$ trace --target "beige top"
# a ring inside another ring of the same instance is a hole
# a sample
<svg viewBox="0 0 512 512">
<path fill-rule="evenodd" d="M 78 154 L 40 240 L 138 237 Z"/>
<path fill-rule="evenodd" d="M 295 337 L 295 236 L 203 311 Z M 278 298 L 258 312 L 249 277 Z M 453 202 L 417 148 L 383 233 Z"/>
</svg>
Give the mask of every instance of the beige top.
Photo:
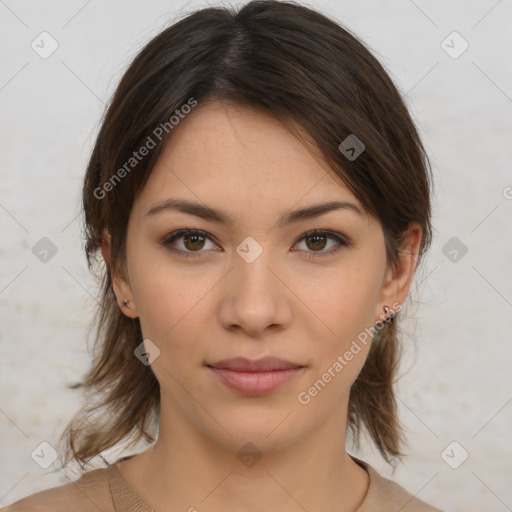
<svg viewBox="0 0 512 512">
<path fill-rule="evenodd" d="M 1 509 L 0 512 L 149 512 L 153 511 L 135 492 L 121 474 L 114 463 L 105 468 L 88 471 L 75 481 L 56 487 L 35 493 Z M 366 470 L 369 475 L 369 486 L 366 496 L 356 512 L 442 512 L 438 509 L 416 498 L 396 483 L 383 477 L 368 464 L 352 456 L 353 460 Z"/>
</svg>

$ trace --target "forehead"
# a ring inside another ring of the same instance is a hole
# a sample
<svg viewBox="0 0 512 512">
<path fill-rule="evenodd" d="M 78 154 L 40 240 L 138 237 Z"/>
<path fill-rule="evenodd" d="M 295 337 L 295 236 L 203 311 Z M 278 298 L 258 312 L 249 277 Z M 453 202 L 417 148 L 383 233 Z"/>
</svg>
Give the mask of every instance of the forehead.
<svg viewBox="0 0 512 512">
<path fill-rule="evenodd" d="M 236 206 L 255 209 L 266 208 L 282 210 L 301 202 L 305 203 L 346 200 L 359 204 L 356 198 L 321 158 L 312 154 L 310 150 L 279 121 L 270 115 L 256 108 L 223 102 L 209 101 L 196 107 L 175 127 L 138 200 L 140 208 L 146 212 L 156 202 L 165 200 L 168 195 L 185 197 L 201 202 Z"/>
</svg>

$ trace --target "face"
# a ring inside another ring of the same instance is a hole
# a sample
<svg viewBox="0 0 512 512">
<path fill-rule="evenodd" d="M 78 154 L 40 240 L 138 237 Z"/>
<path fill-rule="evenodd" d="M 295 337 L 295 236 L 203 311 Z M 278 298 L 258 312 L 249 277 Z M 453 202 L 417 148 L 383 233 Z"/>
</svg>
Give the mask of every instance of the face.
<svg viewBox="0 0 512 512">
<path fill-rule="evenodd" d="M 378 220 L 366 214 L 354 195 L 279 122 L 258 110 L 219 102 L 201 103 L 175 128 L 165 150 L 135 202 L 130 215 L 127 234 L 127 275 L 114 279 L 114 287 L 119 303 L 128 297 L 135 306 L 124 314 L 140 317 L 143 335 L 161 350 L 151 365 L 161 389 L 161 414 L 177 427 L 195 431 L 235 451 L 250 440 L 262 450 L 286 446 L 328 425 L 343 433 L 350 387 L 363 366 L 370 347 L 369 336 L 364 344 L 362 333 L 382 317 L 384 303 L 391 307 L 405 298 L 413 262 L 394 274 L 387 265 L 383 232 Z M 215 363 L 238 357 L 256 360 L 269 356 L 281 358 L 294 368 L 249 372 Z M 169 200 L 187 201 L 218 213 L 207 217 L 171 207 Z M 296 211 L 331 202 L 340 203 L 340 207 L 315 215 L 293 215 Z"/>
</svg>

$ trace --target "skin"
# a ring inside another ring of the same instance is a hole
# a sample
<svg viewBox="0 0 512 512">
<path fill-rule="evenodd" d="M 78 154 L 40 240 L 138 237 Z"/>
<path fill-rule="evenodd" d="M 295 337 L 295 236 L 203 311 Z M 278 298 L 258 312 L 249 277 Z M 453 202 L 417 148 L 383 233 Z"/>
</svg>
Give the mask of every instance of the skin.
<svg viewBox="0 0 512 512">
<path fill-rule="evenodd" d="M 291 210 L 331 200 L 347 201 L 363 210 L 356 198 L 337 177 L 276 119 L 256 109 L 218 102 L 202 102 L 175 128 L 168 144 L 133 206 L 128 223 L 126 273 L 113 275 L 113 285 L 120 308 L 129 318 L 139 317 L 145 339 L 149 338 L 161 351 L 151 366 L 161 388 L 161 419 L 158 439 L 149 449 L 117 465 L 123 477 L 153 510 L 247 511 L 252 512 L 315 510 L 355 511 L 368 490 L 368 474 L 347 455 L 345 445 L 349 391 L 364 363 L 371 344 L 361 345 L 361 350 L 306 406 L 298 401 L 298 393 L 308 390 L 366 328 L 383 319 L 383 305 L 402 304 L 408 292 L 422 234 L 419 225 L 411 225 L 405 234 L 405 245 L 396 269 L 387 264 L 382 227 L 376 218 L 344 208 L 280 228 L 276 222 Z M 297 376 L 276 390 L 260 397 L 246 396 L 224 386 L 205 364 L 237 355 L 255 359 L 271 354 L 305 366 Z M 169 198 L 184 198 L 229 212 L 235 223 L 226 225 L 168 209 L 148 216 L 147 211 Z M 215 240 L 178 238 L 172 247 L 201 255 L 187 258 L 173 252 L 161 242 L 168 234 L 186 228 L 204 230 Z M 247 236 L 255 239 L 264 252 L 248 264 L 235 250 Z M 303 238 L 304 233 L 314 229 L 333 231 L 351 242 L 351 246 L 339 246 L 335 240 Z M 237 452 L 250 441 L 263 456 L 250 468 L 237 459 Z M 109 264 L 109 237 L 105 235 L 102 252 Z M 321 256 L 336 246 L 338 251 Z M 130 300 L 130 310 L 121 303 Z"/>
</svg>

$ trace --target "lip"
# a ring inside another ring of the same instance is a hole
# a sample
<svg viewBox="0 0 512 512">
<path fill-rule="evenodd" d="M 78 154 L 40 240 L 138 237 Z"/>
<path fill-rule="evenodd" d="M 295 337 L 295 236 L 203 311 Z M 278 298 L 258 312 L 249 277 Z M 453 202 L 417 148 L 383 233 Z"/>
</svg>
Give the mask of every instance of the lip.
<svg viewBox="0 0 512 512">
<path fill-rule="evenodd" d="M 298 368 L 303 366 L 274 356 L 267 356 L 259 359 L 254 360 L 243 357 L 239 357 L 221 360 L 207 365 L 214 368 L 225 369 L 240 372 L 265 372 L 279 370 L 284 370 Z"/>
<path fill-rule="evenodd" d="M 227 359 L 206 365 L 219 379 L 223 384 L 232 389 L 246 395 L 255 396 L 263 395 L 272 392 L 292 379 L 304 370 L 304 366 L 275 357 L 266 357 L 256 360 L 251 360 L 246 358 L 238 357 L 237 358 Z"/>
</svg>

